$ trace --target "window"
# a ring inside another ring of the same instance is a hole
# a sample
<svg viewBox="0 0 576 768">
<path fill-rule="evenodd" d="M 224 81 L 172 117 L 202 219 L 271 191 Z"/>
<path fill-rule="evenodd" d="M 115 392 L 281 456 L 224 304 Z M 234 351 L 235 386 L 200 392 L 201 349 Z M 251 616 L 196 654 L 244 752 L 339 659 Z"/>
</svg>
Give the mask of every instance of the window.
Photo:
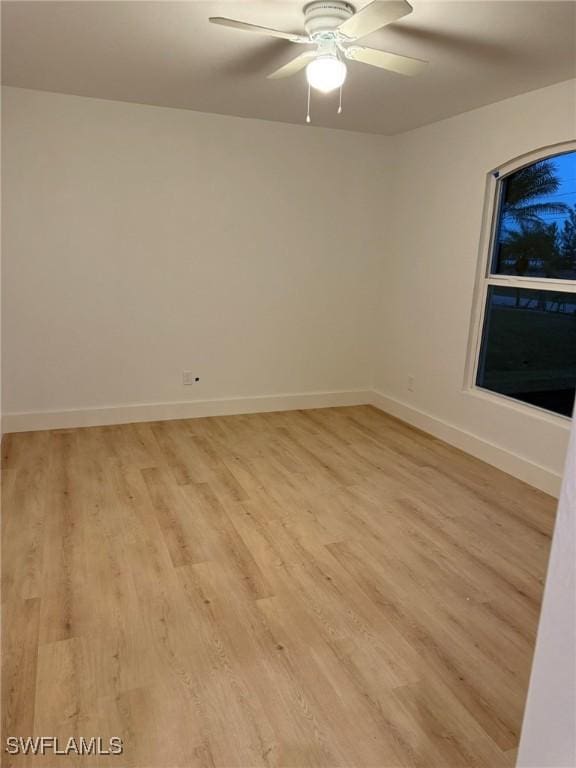
<svg viewBox="0 0 576 768">
<path fill-rule="evenodd" d="M 576 151 L 564 151 L 494 175 L 493 196 L 495 213 L 485 275 L 482 281 L 480 329 L 474 384 L 482 389 L 565 416 L 571 416 L 576 390 Z"/>
</svg>

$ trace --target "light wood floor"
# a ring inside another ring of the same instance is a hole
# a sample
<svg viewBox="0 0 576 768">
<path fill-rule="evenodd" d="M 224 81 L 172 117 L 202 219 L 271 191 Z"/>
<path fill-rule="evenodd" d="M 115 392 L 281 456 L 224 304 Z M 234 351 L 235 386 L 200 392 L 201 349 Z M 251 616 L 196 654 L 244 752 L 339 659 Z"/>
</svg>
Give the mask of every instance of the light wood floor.
<svg viewBox="0 0 576 768">
<path fill-rule="evenodd" d="M 514 766 L 555 509 L 553 499 L 482 463 L 367 406 L 9 435 L 4 441 L 3 524 L 3 736 L 120 736 L 126 745 L 123 757 L 4 758 L 4 766 L 109 766 L 141 768 L 363 767 L 494 768 Z"/>
</svg>

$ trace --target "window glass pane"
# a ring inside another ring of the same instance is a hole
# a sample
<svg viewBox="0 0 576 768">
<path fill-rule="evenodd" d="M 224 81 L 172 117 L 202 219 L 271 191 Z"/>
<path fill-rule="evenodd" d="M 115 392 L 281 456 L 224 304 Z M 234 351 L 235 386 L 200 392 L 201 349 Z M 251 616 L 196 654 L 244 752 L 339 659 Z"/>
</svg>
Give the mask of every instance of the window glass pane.
<svg viewBox="0 0 576 768">
<path fill-rule="evenodd" d="M 490 286 L 486 310 L 477 380 L 479 386 L 566 416 L 571 416 L 576 386 L 576 294 L 565 292 Z"/>
<path fill-rule="evenodd" d="M 544 159 L 510 174 L 502 179 L 501 201 L 496 233 L 492 267 L 492 273 L 532 277 L 562 279 L 576 279 L 576 152 L 570 152 Z"/>
</svg>

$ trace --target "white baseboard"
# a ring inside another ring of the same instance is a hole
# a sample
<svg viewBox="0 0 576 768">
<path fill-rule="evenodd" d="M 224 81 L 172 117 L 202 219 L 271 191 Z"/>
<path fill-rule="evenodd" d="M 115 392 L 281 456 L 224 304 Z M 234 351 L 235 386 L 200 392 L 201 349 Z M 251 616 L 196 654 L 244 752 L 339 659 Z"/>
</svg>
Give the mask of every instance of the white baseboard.
<svg viewBox="0 0 576 768">
<path fill-rule="evenodd" d="M 351 390 L 234 398 L 197 401 L 120 405 L 85 409 L 73 409 L 58 411 L 7 413 L 3 415 L 3 427 L 5 433 L 110 425 L 138 422 L 157 421 L 215 416 L 358 405 L 369 403 L 371 399 L 371 392 L 364 390 Z"/>
<path fill-rule="evenodd" d="M 404 421 L 476 457 L 557 498 L 560 493 L 562 476 L 551 469 L 538 464 L 525 457 L 520 456 L 463 429 L 377 391 L 373 391 L 370 403 L 379 409 Z"/>
<path fill-rule="evenodd" d="M 205 400 L 201 401 L 123 405 L 97 408 L 39 412 L 9 413 L 3 414 L 2 425 L 4 433 L 109 425 L 139 422 L 305 409 L 369 404 L 406 422 L 554 496 L 558 497 L 561 485 L 561 475 L 524 457 L 520 456 L 467 431 L 377 391 L 353 390 Z"/>
</svg>

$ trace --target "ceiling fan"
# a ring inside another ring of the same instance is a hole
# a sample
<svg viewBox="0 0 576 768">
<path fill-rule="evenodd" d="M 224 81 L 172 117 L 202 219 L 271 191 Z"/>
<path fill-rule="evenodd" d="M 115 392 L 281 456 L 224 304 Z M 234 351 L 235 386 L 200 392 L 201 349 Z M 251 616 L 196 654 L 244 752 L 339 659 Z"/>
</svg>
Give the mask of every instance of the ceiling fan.
<svg viewBox="0 0 576 768">
<path fill-rule="evenodd" d="M 417 75 L 428 63 L 422 60 L 353 44 L 355 41 L 381 28 L 402 18 L 412 12 L 412 8 L 406 0 L 375 0 L 356 12 L 355 7 L 344 0 L 314 0 L 303 7 L 305 34 L 295 34 L 222 17 L 211 17 L 209 21 L 215 24 L 287 40 L 297 44 L 313 45 L 314 49 L 305 51 L 269 75 L 269 79 L 277 79 L 291 76 L 305 68 L 309 86 L 325 93 L 341 88 L 346 78 L 347 70 L 345 60 L 356 61 L 404 75 Z"/>
</svg>

